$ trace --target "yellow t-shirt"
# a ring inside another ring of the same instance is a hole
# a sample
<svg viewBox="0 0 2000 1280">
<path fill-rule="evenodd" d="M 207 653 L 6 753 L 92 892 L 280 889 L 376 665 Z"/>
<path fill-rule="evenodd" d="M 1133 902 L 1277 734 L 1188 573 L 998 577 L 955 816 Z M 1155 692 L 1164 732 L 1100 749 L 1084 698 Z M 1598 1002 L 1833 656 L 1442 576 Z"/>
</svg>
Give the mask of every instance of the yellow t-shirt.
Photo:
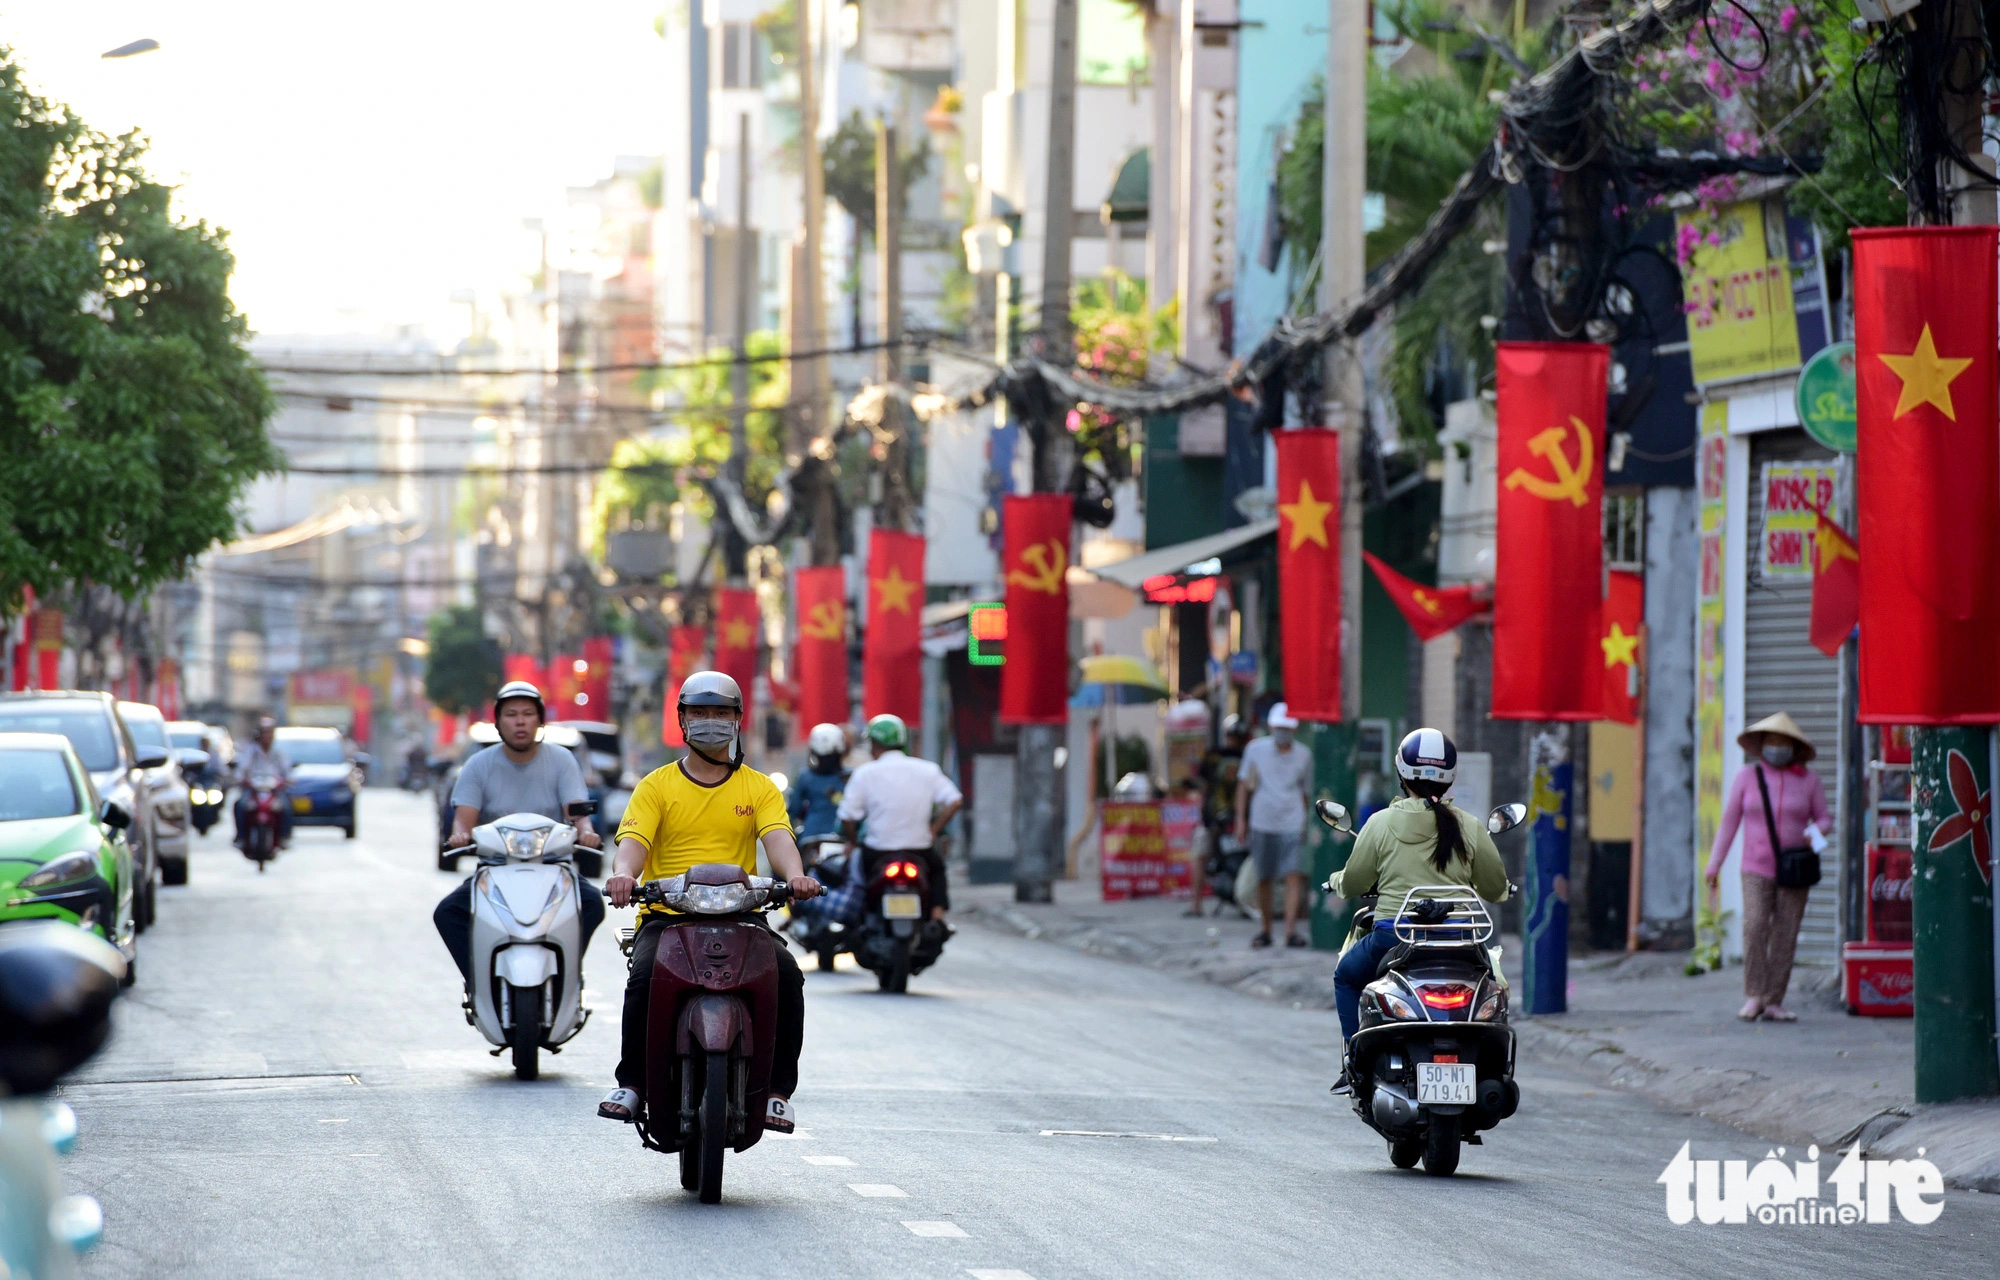
<svg viewBox="0 0 2000 1280">
<path fill-rule="evenodd" d="M 681 875 L 695 865 L 729 862 L 755 874 L 757 841 L 770 830 L 790 828 L 783 796 L 768 776 L 748 767 L 738 767 L 723 782 L 710 786 L 692 780 L 677 761 L 647 774 L 632 794 L 617 832 L 617 840 L 634 839 L 647 849 L 641 882 Z"/>
</svg>

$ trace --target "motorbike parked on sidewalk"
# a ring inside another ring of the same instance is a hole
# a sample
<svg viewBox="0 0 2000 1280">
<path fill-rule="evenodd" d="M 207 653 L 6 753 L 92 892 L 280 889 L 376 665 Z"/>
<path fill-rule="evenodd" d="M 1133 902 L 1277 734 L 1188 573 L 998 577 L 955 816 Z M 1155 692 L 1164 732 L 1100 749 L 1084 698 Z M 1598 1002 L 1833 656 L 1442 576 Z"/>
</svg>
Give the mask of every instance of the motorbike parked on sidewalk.
<svg viewBox="0 0 2000 1280">
<path fill-rule="evenodd" d="M 1387 1141 L 1391 1163 L 1406 1170 L 1421 1161 L 1427 1174 L 1446 1177 L 1457 1171 L 1462 1145 L 1483 1145 L 1480 1134 L 1516 1113 L 1520 1092 L 1514 1079 L 1515 1035 L 1508 1023 L 1509 991 L 1499 966 L 1494 923 L 1485 903 L 1466 885 L 1415 886 L 1394 907 L 1395 947 L 1387 953 L 1361 997 L 1359 1028 L 1345 1049 L 1344 1064 L 1355 1114 Z M 1496 836 L 1526 819 L 1526 805 L 1510 804 L 1495 809 L 1486 822 Z M 1325 825 L 1352 834 L 1344 806 L 1322 799 L 1315 807 Z M 1363 906 L 1355 914 L 1355 937 L 1375 927 L 1376 907 Z"/>
<path fill-rule="evenodd" d="M 837 835 L 830 834 L 800 839 L 800 853 L 808 874 L 821 883 L 828 891 L 820 898 L 792 905 L 786 930 L 806 952 L 815 956 L 819 972 L 833 972 L 838 953 L 849 949 L 860 914 L 862 895 L 854 850 Z"/>
<path fill-rule="evenodd" d="M 941 921 L 930 919 L 934 901 L 925 860 L 890 854 L 873 868 L 864 868 L 866 901 L 861 921 L 853 931 L 851 949 L 858 963 L 876 975 L 881 992 L 906 994 L 909 978 L 936 962 L 953 931 Z"/>
<path fill-rule="evenodd" d="M 745 1152 L 764 1135 L 779 996 L 776 948 L 782 944 L 761 919 L 761 913 L 791 900 L 787 882 L 749 874 L 733 864 L 702 864 L 681 875 L 640 885 L 632 901 L 684 913 L 670 919 L 657 944 L 648 1008 L 644 1103 L 633 1121 L 646 1148 L 679 1156 L 680 1183 L 707 1204 L 719 1202 L 726 1151 Z M 631 934 L 621 942 L 630 956 Z"/>
<path fill-rule="evenodd" d="M 471 975 L 463 1004 L 467 1021 L 496 1046 L 494 1054 L 510 1051 L 516 1078 L 526 1081 L 538 1079 L 540 1050 L 556 1053 L 583 1028 L 591 1012 L 582 1005 L 581 895 L 574 855 L 576 826 L 533 813 L 517 813 L 473 828 L 471 846 L 446 846 L 438 860 L 455 868 L 457 856 L 470 852 L 479 859 L 472 886 Z M 596 805 L 584 800 L 567 806 L 571 818 L 594 814 Z"/>
<path fill-rule="evenodd" d="M 248 801 L 240 838 L 240 846 L 245 856 L 255 863 L 260 874 L 264 872 L 268 863 L 276 858 L 279 849 L 283 822 L 281 806 L 288 803 L 285 780 L 274 775 L 262 774 L 251 778 L 242 785 Z"/>
</svg>

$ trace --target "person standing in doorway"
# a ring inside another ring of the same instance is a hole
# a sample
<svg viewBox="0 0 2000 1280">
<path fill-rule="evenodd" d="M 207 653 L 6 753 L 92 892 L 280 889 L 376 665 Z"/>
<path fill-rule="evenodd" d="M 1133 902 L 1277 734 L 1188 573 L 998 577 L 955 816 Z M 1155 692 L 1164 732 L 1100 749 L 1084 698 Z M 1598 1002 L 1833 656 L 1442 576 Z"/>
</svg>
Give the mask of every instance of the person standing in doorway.
<svg viewBox="0 0 2000 1280">
<path fill-rule="evenodd" d="M 1247 841 L 1257 870 L 1262 931 L 1252 939 L 1252 947 L 1272 946 L 1273 883 L 1282 876 L 1285 887 L 1284 922 L 1287 947 L 1308 947 L 1309 941 L 1296 930 L 1304 899 L 1303 838 L 1315 765 L 1310 751 L 1294 739 L 1298 722 L 1290 716 L 1287 702 L 1273 704 L 1267 716 L 1268 736 L 1253 740 L 1243 750 L 1236 796 L 1236 837 Z"/>
</svg>

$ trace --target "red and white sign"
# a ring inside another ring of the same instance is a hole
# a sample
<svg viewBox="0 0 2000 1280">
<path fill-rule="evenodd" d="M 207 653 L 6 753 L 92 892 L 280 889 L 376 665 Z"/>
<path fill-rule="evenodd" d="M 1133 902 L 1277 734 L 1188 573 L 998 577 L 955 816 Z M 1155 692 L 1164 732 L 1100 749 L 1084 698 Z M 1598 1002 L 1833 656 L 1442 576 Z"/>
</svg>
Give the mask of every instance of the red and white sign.
<svg viewBox="0 0 2000 1280">
<path fill-rule="evenodd" d="M 1818 512 L 1832 509 L 1839 466 L 1830 463 L 1768 463 L 1763 469 L 1764 516 L 1760 539 L 1760 571 L 1766 578 L 1805 578 L 1812 575 Z"/>
<path fill-rule="evenodd" d="M 1159 896 L 1182 898 L 1192 896 L 1194 881 L 1193 861 L 1200 827 L 1200 805 L 1181 802 L 1113 802 L 1102 806 L 1100 855 L 1103 898 L 1107 901 Z"/>
</svg>

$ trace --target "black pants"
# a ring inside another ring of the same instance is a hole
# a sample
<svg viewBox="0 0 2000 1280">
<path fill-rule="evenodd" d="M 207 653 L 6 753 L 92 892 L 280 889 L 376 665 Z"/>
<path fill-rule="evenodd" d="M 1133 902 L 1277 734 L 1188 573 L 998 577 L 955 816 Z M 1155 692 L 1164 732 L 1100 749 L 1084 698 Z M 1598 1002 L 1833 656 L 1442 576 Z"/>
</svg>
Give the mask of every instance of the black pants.
<svg viewBox="0 0 2000 1280">
<path fill-rule="evenodd" d="M 656 917 L 647 919 L 635 937 L 623 1009 L 622 1054 L 615 1076 L 618 1086 L 643 1092 L 645 1085 L 645 1064 L 650 988 L 660 938 L 669 922 Z M 774 1034 L 770 1092 L 789 1098 L 797 1087 L 803 1036 L 804 1008 L 804 979 L 799 964 L 782 941 L 774 946 L 778 970 L 777 1023 Z"/>
<path fill-rule="evenodd" d="M 280 843 L 289 842 L 293 827 L 293 817 L 289 795 L 281 791 L 276 797 L 276 810 L 279 824 L 278 839 Z M 235 843 L 242 844 L 252 802 L 248 792 L 239 791 L 233 809 L 235 832 Z"/>
<path fill-rule="evenodd" d="M 877 849 L 862 845 L 865 883 L 872 883 L 882 865 L 893 860 L 904 859 L 920 861 L 925 865 L 931 906 L 950 911 L 950 898 L 944 861 L 937 853 L 934 847 L 918 849 L 900 850 Z"/>
<path fill-rule="evenodd" d="M 437 930 L 465 980 L 470 981 L 472 916 L 471 905 L 471 878 L 470 876 L 438 903 L 433 916 Z M 605 903 L 601 893 L 579 875 L 581 952 L 587 954 L 591 938 L 605 917 Z"/>
</svg>

